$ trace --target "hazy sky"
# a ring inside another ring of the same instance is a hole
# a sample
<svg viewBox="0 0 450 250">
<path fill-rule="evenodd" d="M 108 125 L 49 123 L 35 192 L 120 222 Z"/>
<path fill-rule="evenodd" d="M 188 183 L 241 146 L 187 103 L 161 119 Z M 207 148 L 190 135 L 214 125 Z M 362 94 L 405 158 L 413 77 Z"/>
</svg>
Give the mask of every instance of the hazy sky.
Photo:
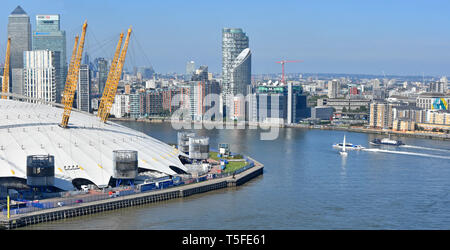
<svg viewBox="0 0 450 250">
<path fill-rule="evenodd" d="M 248 34 L 252 53 L 252 73 L 281 73 L 281 66 L 275 62 L 282 59 L 304 60 L 303 63 L 286 64 L 286 72 L 325 73 L 356 73 L 379 74 L 420 75 L 450 75 L 450 1 L 419 1 L 415 0 L 401 1 L 352 1 L 340 0 L 321 1 L 207 0 L 160 0 L 156 1 L 132 0 L 121 1 L 111 0 L 3 0 L 0 12 L 0 56 L 4 57 L 6 40 L 8 16 L 17 5 L 21 5 L 31 18 L 32 27 L 34 31 L 36 14 L 61 14 L 63 30 L 67 32 L 68 51 L 72 50 L 74 33 L 80 33 L 83 20 L 88 19 L 88 33 L 86 50 L 92 57 L 101 56 L 111 58 L 120 32 L 132 25 L 134 31 L 125 67 L 139 66 L 150 63 L 159 73 L 174 72 L 184 73 L 187 60 L 195 60 L 196 66 L 208 64 L 210 71 L 220 73 L 222 64 L 221 47 L 221 30 L 225 27 L 240 27 Z"/>
</svg>

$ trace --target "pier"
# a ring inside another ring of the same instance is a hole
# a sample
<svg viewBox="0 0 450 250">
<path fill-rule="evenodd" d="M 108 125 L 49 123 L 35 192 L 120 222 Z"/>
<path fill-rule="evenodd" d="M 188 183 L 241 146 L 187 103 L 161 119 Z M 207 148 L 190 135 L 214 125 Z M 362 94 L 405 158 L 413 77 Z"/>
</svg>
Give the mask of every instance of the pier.
<svg viewBox="0 0 450 250">
<path fill-rule="evenodd" d="M 47 222 L 69 218 L 97 213 L 112 210 L 152 203 L 173 199 L 181 198 L 193 195 L 223 188 L 239 186 L 256 177 L 263 174 L 263 164 L 251 159 L 256 165 L 236 175 L 220 178 L 207 180 L 202 182 L 172 187 L 165 189 L 154 191 L 143 192 L 134 194 L 107 199 L 77 204 L 68 206 L 46 209 L 41 210 L 24 214 L 11 215 L 9 219 L 0 214 L 0 229 L 11 229 L 28 226 L 39 223 Z"/>
</svg>

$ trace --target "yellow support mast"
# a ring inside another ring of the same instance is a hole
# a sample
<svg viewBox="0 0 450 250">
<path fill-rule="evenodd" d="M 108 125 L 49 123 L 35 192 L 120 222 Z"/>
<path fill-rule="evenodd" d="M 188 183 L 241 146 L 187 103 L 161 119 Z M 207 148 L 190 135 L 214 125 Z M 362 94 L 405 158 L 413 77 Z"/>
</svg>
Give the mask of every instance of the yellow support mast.
<svg viewBox="0 0 450 250">
<path fill-rule="evenodd" d="M 8 37 L 7 44 L 6 54 L 4 72 L 3 77 L 2 92 L 5 93 L 9 93 L 9 80 L 10 62 L 10 49 L 11 39 L 12 38 Z M 2 96 L 2 99 L 7 99 L 7 96 Z"/>
<path fill-rule="evenodd" d="M 97 115 L 100 118 L 105 105 L 108 93 L 108 89 L 110 88 L 111 84 L 114 79 L 117 65 L 118 64 L 119 56 L 121 51 L 121 47 L 123 39 L 124 34 L 122 32 L 120 35 L 119 41 L 116 48 L 113 60 L 111 64 L 110 69 L 102 96 L 99 107 Z"/>
<path fill-rule="evenodd" d="M 68 78 L 66 82 L 65 92 L 63 97 L 64 103 L 65 108 L 60 126 L 64 128 L 67 128 L 68 123 L 73 104 L 74 96 L 78 83 L 79 70 L 83 51 L 86 32 L 87 26 L 87 21 L 85 21 L 82 30 L 82 34 L 78 46 L 76 57 L 73 62 L 72 68 L 70 71 L 70 75 L 67 76 Z"/>
<path fill-rule="evenodd" d="M 108 90 L 105 87 L 105 91 L 108 91 L 106 100 L 105 105 L 100 115 L 101 121 L 106 122 L 109 116 L 109 113 L 113 104 L 117 89 L 118 85 L 122 72 L 124 64 L 128 46 L 130 37 L 132 30 L 131 26 L 128 30 L 127 36 L 121 52 L 121 53 L 115 72 L 113 80 L 110 85 Z"/>
<path fill-rule="evenodd" d="M 71 76 L 73 73 L 74 62 L 76 57 L 78 43 L 79 37 L 80 36 L 76 35 L 74 45 L 70 62 L 67 76 L 64 90 L 62 100 L 62 104 L 65 104 L 65 94 L 68 93 L 69 89 Z"/>
</svg>

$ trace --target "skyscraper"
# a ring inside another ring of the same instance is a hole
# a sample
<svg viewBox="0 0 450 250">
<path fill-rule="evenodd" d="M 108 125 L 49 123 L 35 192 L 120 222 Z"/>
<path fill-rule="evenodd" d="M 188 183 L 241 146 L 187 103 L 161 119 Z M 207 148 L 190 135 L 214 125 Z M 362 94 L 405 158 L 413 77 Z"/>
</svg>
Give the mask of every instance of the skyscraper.
<svg viewBox="0 0 450 250">
<path fill-rule="evenodd" d="M 24 66 L 24 51 L 31 51 L 31 26 L 30 22 L 29 17 L 23 9 L 19 6 L 11 13 L 8 18 L 8 26 L 7 31 L 8 35 L 11 39 L 10 61 L 11 75 L 11 87 L 12 93 L 20 94 L 24 94 L 23 68 Z"/>
<path fill-rule="evenodd" d="M 249 48 L 245 48 L 236 58 L 233 62 L 232 66 L 230 71 L 229 92 L 234 95 L 241 94 L 246 96 L 248 87 L 251 83 L 251 52 Z"/>
<path fill-rule="evenodd" d="M 193 61 L 188 61 L 186 65 L 186 73 L 185 80 L 189 81 L 195 72 L 195 62 Z"/>
<path fill-rule="evenodd" d="M 96 61 L 98 72 L 98 83 L 99 95 L 102 96 L 104 90 L 108 75 L 108 62 L 106 59 L 102 58 L 97 58 Z"/>
<path fill-rule="evenodd" d="M 55 102 L 56 98 L 56 74 L 55 65 L 59 65 L 60 51 L 38 50 L 33 51 L 24 51 L 24 67 L 23 71 L 24 87 L 24 95 L 35 98 L 41 99 L 50 102 Z"/>
<path fill-rule="evenodd" d="M 59 65 L 55 65 L 56 69 L 56 102 L 60 102 L 62 94 L 64 87 L 67 71 L 66 48 L 66 38 L 65 31 L 60 30 L 60 15 L 36 15 L 36 31 L 33 32 L 32 39 L 32 50 L 43 50 L 58 51 L 60 56 Z"/>
<path fill-rule="evenodd" d="M 234 106 L 230 103 L 232 100 L 231 95 L 241 94 L 246 95 L 246 87 L 243 86 L 251 83 L 251 54 L 249 48 L 249 40 L 246 34 L 239 28 L 224 28 L 222 32 L 222 75 L 223 103 L 229 107 Z M 242 53 L 245 49 L 249 49 L 246 52 Z M 238 56 L 240 56 L 239 60 L 237 61 Z"/>
<path fill-rule="evenodd" d="M 188 75 L 192 75 L 195 71 L 195 62 L 193 61 L 188 61 L 186 65 L 186 74 Z"/>
<path fill-rule="evenodd" d="M 227 116 L 232 119 L 239 120 L 248 119 L 248 114 L 245 113 L 247 109 L 244 97 L 247 96 L 248 88 L 251 84 L 251 53 L 249 48 L 245 48 L 236 58 L 233 62 L 232 67 L 230 71 L 230 80 L 228 86 L 227 92 L 224 93 L 228 95 L 228 97 L 225 97 L 225 103 L 228 107 L 231 112 Z"/>
<path fill-rule="evenodd" d="M 80 66 L 78 82 L 77 95 L 77 108 L 81 110 L 86 112 L 90 112 L 91 110 L 91 106 L 90 91 L 91 87 L 90 70 L 88 65 L 86 64 L 85 64 L 80 65 Z"/>
</svg>

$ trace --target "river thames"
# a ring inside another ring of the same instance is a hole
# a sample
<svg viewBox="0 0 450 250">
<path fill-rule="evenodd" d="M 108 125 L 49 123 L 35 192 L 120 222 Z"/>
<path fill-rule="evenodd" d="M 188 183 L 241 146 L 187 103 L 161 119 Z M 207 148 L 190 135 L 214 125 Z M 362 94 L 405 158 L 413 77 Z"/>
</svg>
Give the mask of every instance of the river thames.
<svg viewBox="0 0 450 250">
<path fill-rule="evenodd" d="M 194 229 L 223 229 L 227 230 L 270 229 L 450 229 L 450 142 L 446 141 L 397 137 L 391 138 L 402 140 L 407 146 L 402 147 L 388 146 L 370 146 L 369 141 L 375 138 L 383 138 L 379 135 L 327 130 L 312 130 L 296 128 L 280 128 L 278 139 L 269 141 L 260 141 L 261 130 L 251 129 L 194 130 L 199 135 L 209 136 L 212 149 L 217 147 L 218 143 L 229 143 L 232 151 L 248 155 L 264 164 L 264 174 L 239 187 L 218 190 L 185 198 L 106 212 L 97 214 L 30 226 L 24 229 Z M 177 143 L 177 133 L 169 123 L 118 122 L 167 143 Z M 370 149 L 369 151 L 351 151 L 347 158 L 342 158 L 332 144 L 342 141 L 344 133 L 348 142 L 361 145 Z"/>
</svg>

